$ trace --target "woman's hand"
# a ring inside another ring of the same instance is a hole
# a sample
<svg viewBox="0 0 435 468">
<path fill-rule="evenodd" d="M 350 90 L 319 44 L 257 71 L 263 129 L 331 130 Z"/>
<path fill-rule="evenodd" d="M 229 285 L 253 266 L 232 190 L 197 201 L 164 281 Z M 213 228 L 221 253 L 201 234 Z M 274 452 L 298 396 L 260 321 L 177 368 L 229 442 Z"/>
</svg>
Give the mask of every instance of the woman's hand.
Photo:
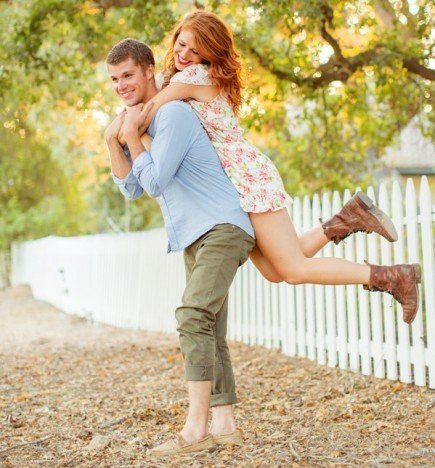
<svg viewBox="0 0 435 468">
<path fill-rule="evenodd" d="M 139 126 L 139 134 L 141 135 L 145 133 L 149 126 L 151 122 L 151 118 L 148 118 L 151 110 L 154 105 L 154 101 L 150 99 L 143 107 L 141 113 L 141 118 L 142 120 L 140 125 Z"/>
</svg>

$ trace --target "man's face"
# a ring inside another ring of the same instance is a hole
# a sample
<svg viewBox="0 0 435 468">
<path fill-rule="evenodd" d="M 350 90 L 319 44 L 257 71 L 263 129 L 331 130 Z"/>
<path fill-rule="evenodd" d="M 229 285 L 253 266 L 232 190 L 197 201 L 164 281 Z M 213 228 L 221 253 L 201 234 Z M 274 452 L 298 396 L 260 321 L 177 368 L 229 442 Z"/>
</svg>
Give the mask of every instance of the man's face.
<svg viewBox="0 0 435 468">
<path fill-rule="evenodd" d="M 119 96 L 126 106 L 130 107 L 140 103 L 144 103 L 148 95 L 152 85 L 152 78 L 154 74 L 154 68 L 151 64 L 144 72 L 141 66 L 137 65 L 132 58 L 128 58 L 128 59 L 116 65 L 107 64 L 107 67 L 114 91 Z"/>
</svg>

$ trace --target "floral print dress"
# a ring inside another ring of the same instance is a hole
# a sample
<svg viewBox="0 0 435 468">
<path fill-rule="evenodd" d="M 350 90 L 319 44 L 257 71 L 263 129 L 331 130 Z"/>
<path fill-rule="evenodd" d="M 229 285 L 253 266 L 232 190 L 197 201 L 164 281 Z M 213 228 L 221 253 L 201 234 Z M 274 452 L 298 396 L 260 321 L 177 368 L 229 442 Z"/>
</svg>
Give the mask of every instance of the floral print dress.
<svg viewBox="0 0 435 468">
<path fill-rule="evenodd" d="M 280 176 L 276 168 L 270 159 L 244 138 L 242 129 L 228 99 L 221 93 L 209 102 L 188 101 L 202 123 L 220 159 L 223 168 L 240 195 L 240 202 L 242 209 L 246 212 L 259 213 L 269 211 L 276 211 L 289 205 L 292 200 L 285 190 Z M 207 65 L 191 65 L 171 78 L 170 83 L 178 83 L 198 85 L 212 85 Z"/>
</svg>

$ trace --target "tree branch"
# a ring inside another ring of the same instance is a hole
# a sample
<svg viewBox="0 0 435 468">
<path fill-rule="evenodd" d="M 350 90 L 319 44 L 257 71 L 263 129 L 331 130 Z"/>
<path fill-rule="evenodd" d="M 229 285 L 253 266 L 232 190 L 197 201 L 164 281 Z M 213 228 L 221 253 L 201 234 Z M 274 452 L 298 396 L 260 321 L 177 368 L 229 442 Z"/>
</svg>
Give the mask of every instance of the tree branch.
<svg viewBox="0 0 435 468">
<path fill-rule="evenodd" d="M 263 68 L 267 69 L 274 75 L 278 78 L 282 80 L 292 82 L 300 86 L 304 84 L 305 79 L 295 74 L 285 70 L 280 69 L 274 65 L 267 55 L 261 54 L 254 46 L 249 46 L 249 52 L 254 56 L 255 56 L 259 63 Z"/>
<path fill-rule="evenodd" d="M 283 69 L 278 67 L 271 61 L 267 55 L 261 54 L 258 50 L 251 46 L 249 50 L 258 60 L 261 66 L 267 69 L 278 78 L 282 80 L 294 83 L 299 86 L 307 86 L 313 89 L 322 88 L 334 81 L 346 82 L 356 71 L 364 67 L 375 63 L 379 64 L 389 56 L 389 52 L 384 50 L 382 45 L 378 44 L 372 48 L 351 57 L 345 58 L 343 63 L 337 62 L 332 56 L 329 62 L 318 67 L 315 71 L 312 76 L 305 77 Z M 403 58 L 403 65 L 409 72 L 431 81 L 435 81 L 435 70 L 428 68 L 423 65 L 415 58 Z"/>
<path fill-rule="evenodd" d="M 374 5 L 375 13 L 379 20 L 382 24 L 386 30 L 390 30 L 394 28 L 398 23 L 398 21 L 396 13 L 391 5 L 388 0 L 377 0 Z M 400 34 L 403 40 L 407 41 L 411 38 L 416 36 L 416 29 L 415 20 L 409 12 L 409 5 L 406 1 L 402 6 L 401 13 L 406 16 L 408 23 L 406 26 L 399 23 L 401 32 Z"/>
<path fill-rule="evenodd" d="M 404 68 L 405 68 L 410 72 L 418 75 L 425 79 L 432 81 L 435 81 L 435 70 L 426 67 L 418 62 L 417 58 L 404 58 L 403 61 Z"/>
<path fill-rule="evenodd" d="M 336 56 L 336 60 L 340 62 L 344 62 L 345 58 L 343 57 L 342 52 L 337 40 L 329 34 L 329 33 L 326 29 L 325 22 L 323 22 L 323 24 L 321 28 L 321 36 L 324 40 L 330 44 L 334 51 L 334 55 Z"/>
<path fill-rule="evenodd" d="M 374 4 L 374 7 L 376 15 L 385 28 L 388 30 L 392 29 L 396 20 L 395 12 L 391 6 L 388 1 L 377 0 Z"/>
<path fill-rule="evenodd" d="M 333 25 L 332 21 L 333 19 L 333 11 L 331 7 L 327 3 L 321 2 L 320 8 L 323 14 L 321 30 L 321 36 L 324 40 L 330 44 L 333 49 L 336 56 L 337 61 L 344 62 L 345 60 L 338 42 L 326 29 L 326 22 L 332 29 Z"/>
<path fill-rule="evenodd" d="M 96 5 L 104 10 L 107 10 L 113 7 L 123 8 L 124 7 L 130 6 L 133 2 L 133 0 L 95 0 Z"/>
</svg>

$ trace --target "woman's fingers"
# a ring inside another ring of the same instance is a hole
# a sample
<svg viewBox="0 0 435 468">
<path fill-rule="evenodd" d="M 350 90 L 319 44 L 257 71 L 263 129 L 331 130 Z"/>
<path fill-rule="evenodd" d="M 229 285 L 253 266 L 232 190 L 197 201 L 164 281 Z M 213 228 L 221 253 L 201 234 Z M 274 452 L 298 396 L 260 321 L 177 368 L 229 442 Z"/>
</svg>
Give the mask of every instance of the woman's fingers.
<svg viewBox="0 0 435 468">
<path fill-rule="evenodd" d="M 154 104 L 154 101 L 150 100 L 152 101 L 148 101 L 143 107 L 141 113 L 142 116 L 145 117 L 147 116 Z"/>
</svg>

